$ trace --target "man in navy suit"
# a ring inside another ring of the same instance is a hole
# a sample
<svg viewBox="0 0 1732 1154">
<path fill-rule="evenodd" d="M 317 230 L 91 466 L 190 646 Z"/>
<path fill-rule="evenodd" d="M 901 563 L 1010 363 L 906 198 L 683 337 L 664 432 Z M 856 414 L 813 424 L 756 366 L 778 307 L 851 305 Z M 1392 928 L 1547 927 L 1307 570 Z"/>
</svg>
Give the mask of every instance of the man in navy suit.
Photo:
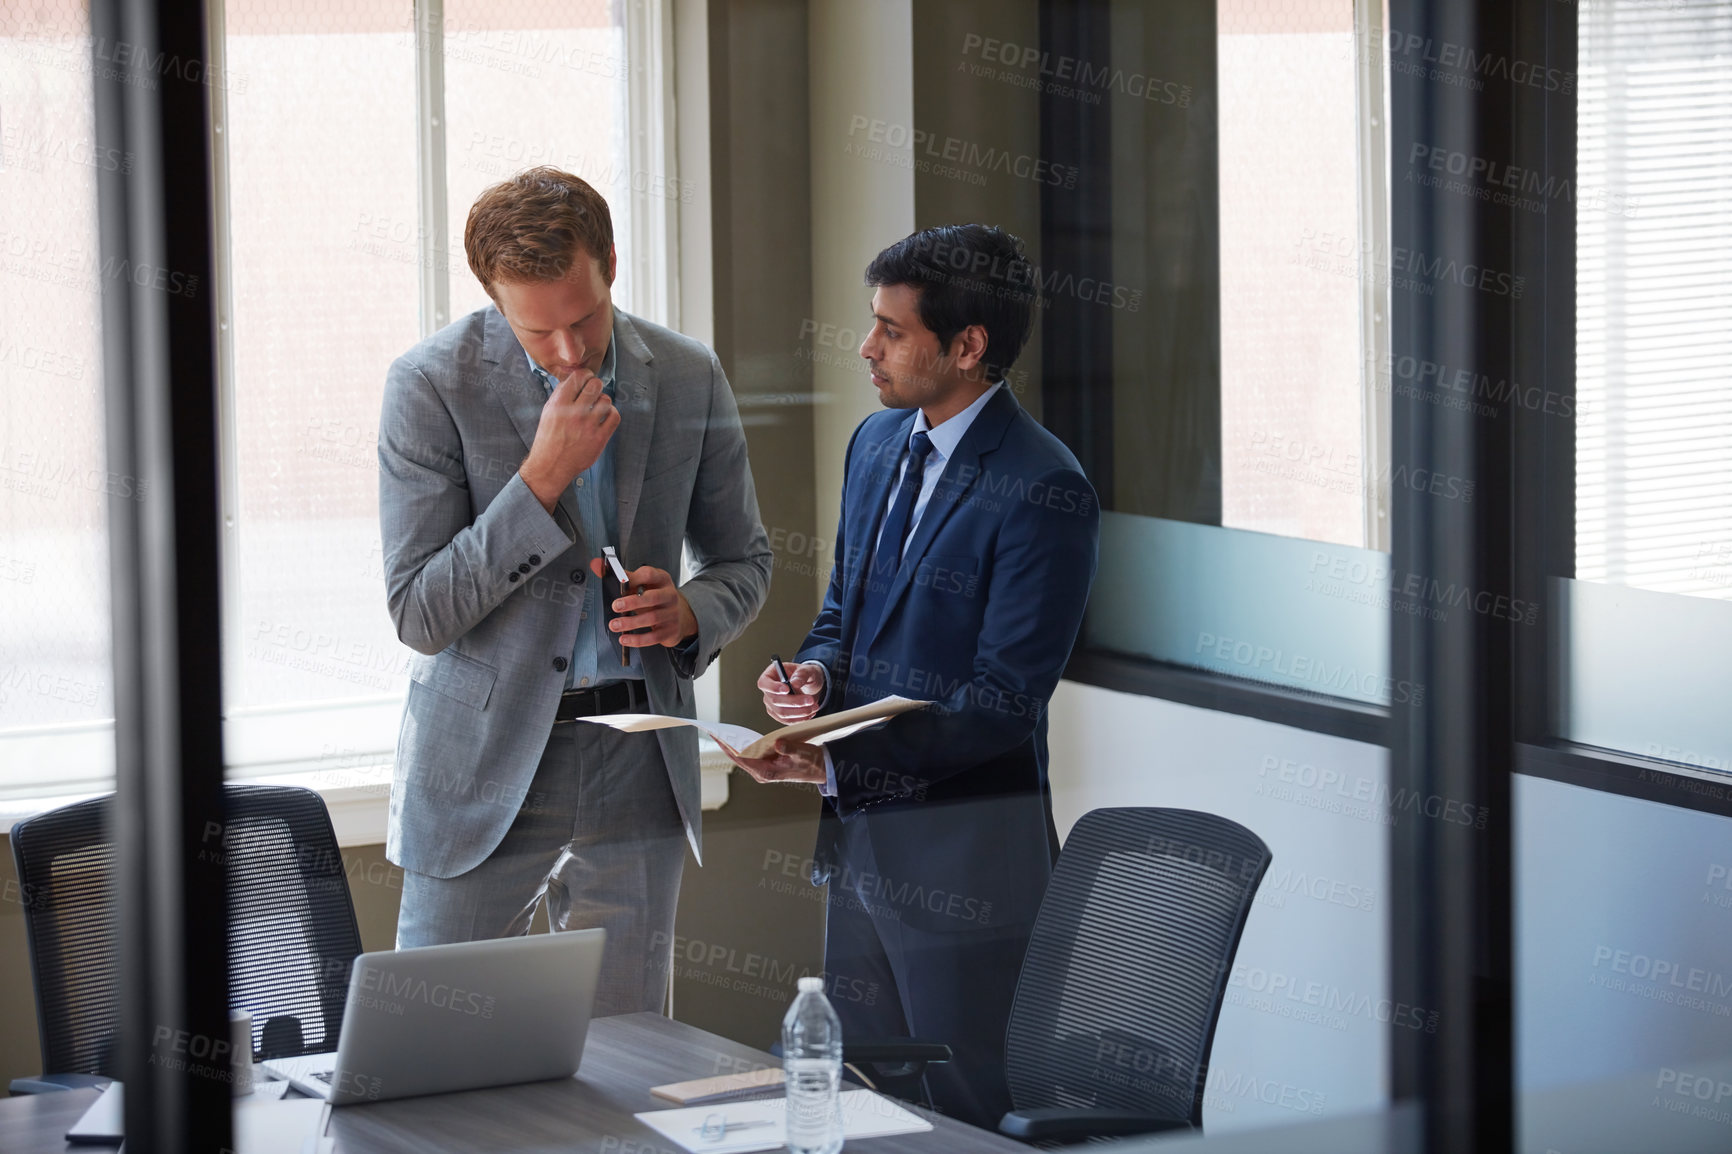
<svg viewBox="0 0 1732 1154">
<path fill-rule="evenodd" d="M 973 224 L 924 230 L 884 250 L 868 267 L 874 323 L 860 350 L 885 410 L 861 422 L 848 447 L 835 564 L 824 602 L 785 687 L 773 667 L 758 680 L 770 714 L 783 724 L 901 694 L 935 703 L 823 747 L 783 743 L 770 758 L 740 762 L 760 780 L 816 782 L 825 796 L 813 869 L 813 884 L 829 883 L 825 969 L 853 989 L 879 987 L 873 1003 L 837 999 L 845 1039 L 914 1037 L 951 1044 L 954 1060 L 928 1068 L 927 1089 L 940 1111 L 989 1128 L 1010 1108 L 1003 1043 L 1021 963 L 1058 847 L 1049 801 L 1046 709 L 1079 630 L 1096 565 L 1099 516 L 1097 497 L 1072 453 L 1021 408 L 1003 380 L 1030 333 L 1034 286 L 1020 240 L 1001 230 Z"/>
</svg>

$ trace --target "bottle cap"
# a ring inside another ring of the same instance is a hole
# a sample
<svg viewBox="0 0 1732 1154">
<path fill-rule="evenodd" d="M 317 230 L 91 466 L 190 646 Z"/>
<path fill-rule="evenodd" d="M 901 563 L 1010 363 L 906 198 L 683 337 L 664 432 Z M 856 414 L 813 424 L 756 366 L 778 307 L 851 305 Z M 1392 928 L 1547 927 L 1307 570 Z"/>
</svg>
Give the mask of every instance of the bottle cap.
<svg viewBox="0 0 1732 1154">
<path fill-rule="evenodd" d="M 824 985 L 824 978 L 817 976 L 798 978 L 798 990 L 802 993 L 822 993 Z"/>
</svg>

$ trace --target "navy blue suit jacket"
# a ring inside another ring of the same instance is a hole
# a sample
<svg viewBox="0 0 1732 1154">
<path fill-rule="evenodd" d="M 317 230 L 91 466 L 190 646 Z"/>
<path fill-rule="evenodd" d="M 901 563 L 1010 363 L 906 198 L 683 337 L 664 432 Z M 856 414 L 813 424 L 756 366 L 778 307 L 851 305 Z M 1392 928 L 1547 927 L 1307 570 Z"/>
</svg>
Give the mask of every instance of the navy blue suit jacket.
<svg viewBox="0 0 1732 1154">
<path fill-rule="evenodd" d="M 878 627 L 862 634 L 857 621 L 869 560 L 916 414 L 911 410 L 879 412 L 861 423 L 848 445 L 835 563 L 823 606 L 798 658 L 820 661 L 832 672 L 825 713 L 897 694 L 938 703 L 830 744 L 838 790 L 822 813 L 813 881 L 820 885 L 836 867 L 837 821 L 866 821 L 879 877 L 871 881 L 884 903 L 915 927 L 941 931 L 1032 923 L 1057 851 L 1047 776 L 1046 709 L 1078 634 L 1098 558 L 1098 499 L 1071 451 L 1023 410 L 1008 388 L 1000 388 L 977 416 L 945 466 L 908 544 Z"/>
</svg>

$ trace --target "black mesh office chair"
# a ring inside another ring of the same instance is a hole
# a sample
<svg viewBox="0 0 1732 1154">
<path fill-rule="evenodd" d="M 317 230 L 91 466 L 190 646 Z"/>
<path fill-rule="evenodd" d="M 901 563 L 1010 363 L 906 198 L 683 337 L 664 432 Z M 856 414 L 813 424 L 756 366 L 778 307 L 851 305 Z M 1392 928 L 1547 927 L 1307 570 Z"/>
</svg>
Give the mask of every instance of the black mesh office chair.
<svg viewBox="0 0 1732 1154">
<path fill-rule="evenodd" d="M 1071 830 L 1058 860 L 1023 963 L 1006 1039 L 1008 1082 L 1015 1109 L 1000 1122 L 1001 1131 L 1019 1139 L 1070 1141 L 1091 1137 L 1201 1128 L 1203 1093 L 1209 1055 L 1229 973 L 1256 891 L 1272 858 L 1266 844 L 1248 829 L 1218 815 L 1175 809 L 1112 808 L 1090 811 Z"/>
<path fill-rule="evenodd" d="M 1076 823 L 1065 842 L 1041 905 L 1021 971 L 1006 1038 L 1007 1073 L 1014 1109 L 999 1122 L 1002 1133 L 1043 1144 L 1170 1130 L 1201 1129 L 1201 1107 L 1208 1057 L 1231 965 L 1258 886 L 1272 858 L 1266 845 L 1245 827 L 1216 815 L 1177 809 L 1117 808 L 1091 811 Z M 872 1040 L 858 1046 L 845 1042 L 845 1059 L 885 1092 L 919 1102 L 924 1098 L 924 1066 L 951 1057 L 941 1040 Z"/>
<path fill-rule="evenodd" d="M 192 832 L 205 843 L 201 851 L 229 868 L 230 1005 L 252 1012 L 256 1060 L 336 1049 L 351 965 L 361 947 L 342 857 L 323 801 L 315 792 L 297 787 L 232 785 L 224 788 L 228 818 L 223 829 Z M 18 824 L 11 835 L 26 917 L 44 1069 L 53 1073 L 12 1081 L 12 1093 L 43 1092 L 101 1083 L 115 1075 L 112 1050 L 117 1006 L 114 914 L 111 881 L 114 860 L 107 827 L 109 797 L 66 806 Z"/>
</svg>

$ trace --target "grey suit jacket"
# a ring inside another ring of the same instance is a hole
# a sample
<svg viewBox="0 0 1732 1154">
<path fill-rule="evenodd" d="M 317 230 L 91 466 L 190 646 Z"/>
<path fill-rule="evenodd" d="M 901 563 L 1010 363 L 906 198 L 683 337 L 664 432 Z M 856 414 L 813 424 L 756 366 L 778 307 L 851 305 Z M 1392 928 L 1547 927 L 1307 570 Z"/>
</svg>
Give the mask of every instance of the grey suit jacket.
<svg viewBox="0 0 1732 1154">
<path fill-rule="evenodd" d="M 551 516 L 516 473 L 533 440 L 546 394 L 504 318 L 490 305 L 430 336 L 393 363 L 387 377 L 379 436 L 381 525 L 388 604 L 399 638 L 415 652 L 399 740 L 387 848 L 389 860 L 416 872 L 450 878 L 474 868 L 498 846 L 528 793 L 565 684 L 564 665 L 574 646 L 587 564 L 608 542 L 584 541 L 574 495 L 569 487 Z M 616 400 L 622 419 L 613 437 L 620 557 L 630 567 L 651 564 L 679 577 L 685 544 L 697 571 L 682 587 L 700 626 L 694 649 L 686 655 L 661 646 L 641 650 L 648 695 L 655 712 L 693 716 L 692 679 L 754 618 L 767 593 L 773 558 L 760 520 L 736 403 L 716 356 L 702 343 L 615 310 Z M 702 853 L 696 730 L 659 730 L 662 757 L 694 851 Z"/>
</svg>

